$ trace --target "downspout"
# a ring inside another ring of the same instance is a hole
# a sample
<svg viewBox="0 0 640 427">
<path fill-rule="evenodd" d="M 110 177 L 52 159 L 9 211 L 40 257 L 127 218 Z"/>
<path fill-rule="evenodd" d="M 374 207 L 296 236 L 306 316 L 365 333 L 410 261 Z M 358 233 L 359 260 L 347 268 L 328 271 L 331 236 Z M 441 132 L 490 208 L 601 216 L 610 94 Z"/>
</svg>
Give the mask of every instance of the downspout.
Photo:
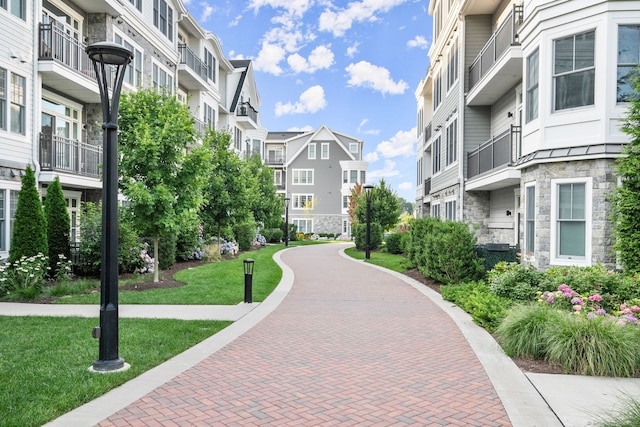
<svg viewBox="0 0 640 427">
<path fill-rule="evenodd" d="M 465 144 L 464 137 L 465 133 L 464 131 L 465 123 L 464 119 L 465 107 L 465 87 L 466 75 L 465 71 L 466 67 L 465 46 L 466 37 L 465 32 L 465 21 L 462 16 L 459 15 L 459 28 L 458 45 L 459 59 L 458 63 L 461 89 L 460 92 L 458 120 L 460 124 L 457 130 L 460 143 L 460 155 L 458 169 L 459 184 L 460 216 L 461 220 L 464 220 L 464 195 L 465 189 L 464 170 L 465 154 L 464 150 Z"/>
<path fill-rule="evenodd" d="M 32 14 L 32 27 L 35 29 L 32 32 L 32 77 L 31 81 L 32 89 L 31 119 L 32 123 L 31 127 L 32 131 L 32 152 L 31 159 L 34 166 L 34 171 L 36 182 L 36 188 L 38 188 L 39 176 L 41 169 L 39 161 L 39 126 L 35 125 L 40 120 L 37 115 L 41 110 L 40 103 L 42 84 L 38 73 L 39 41 L 40 34 L 38 22 L 41 15 L 40 6 L 41 2 L 34 0 Z"/>
</svg>

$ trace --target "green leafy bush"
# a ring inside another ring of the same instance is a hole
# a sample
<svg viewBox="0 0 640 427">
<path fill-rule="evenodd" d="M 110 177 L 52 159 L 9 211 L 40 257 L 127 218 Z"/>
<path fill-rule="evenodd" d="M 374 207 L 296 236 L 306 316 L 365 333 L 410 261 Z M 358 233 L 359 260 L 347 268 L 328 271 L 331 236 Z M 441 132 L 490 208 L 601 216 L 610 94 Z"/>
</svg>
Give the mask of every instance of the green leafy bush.
<svg viewBox="0 0 640 427">
<path fill-rule="evenodd" d="M 366 240 L 366 224 L 362 224 L 358 223 L 352 227 L 352 232 L 354 239 L 356 248 L 360 250 L 365 250 Z M 382 228 L 379 223 L 372 222 L 370 225 L 370 250 L 377 250 L 380 246 L 382 242 L 383 232 Z"/>
<path fill-rule="evenodd" d="M 546 354 L 547 346 L 547 330 L 554 324 L 560 321 L 560 317 L 565 317 L 568 315 L 550 306 L 535 303 L 517 305 L 511 308 L 504 319 L 497 328 L 495 332 L 498 341 L 509 356 L 514 357 L 521 357 L 539 359 L 544 359 Z"/>
<path fill-rule="evenodd" d="M 386 237 L 385 241 L 385 245 L 387 252 L 394 254 L 401 254 L 406 252 L 408 241 L 410 237 L 408 233 L 404 232 L 396 232 Z"/>
<path fill-rule="evenodd" d="M 445 285 L 440 288 L 441 294 L 445 300 L 453 302 L 461 308 L 470 314 L 475 322 L 489 331 L 495 330 L 505 316 L 507 311 L 512 303 L 511 301 L 493 294 L 485 282 L 479 281 L 450 285 Z"/>
<path fill-rule="evenodd" d="M 233 227 L 233 231 L 240 250 L 245 251 L 250 250 L 252 246 L 252 243 L 255 238 L 256 230 L 255 222 L 251 220 L 243 223 L 238 224 Z"/>
<path fill-rule="evenodd" d="M 539 285 L 542 279 L 543 273 L 539 272 L 533 267 L 517 263 L 499 262 L 488 274 L 488 280 L 492 291 L 497 295 L 516 301 L 533 301 L 540 290 Z"/>
<path fill-rule="evenodd" d="M 280 243 L 283 239 L 284 233 L 282 229 L 274 228 L 266 228 L 261 231 L 261 233 L 265 238 L 268 243 Z"/>
<path fill-rule="evenodd" d="M 442 222 L 437 218 L 428 217 L 417 219 L 412 222 L 409 229 L 409 239 L 407 251 L 407 257 L 413 267 L 417 267 L 426 264 L 426 240 L 428 235 L 432 233 L 436 226 Z"/>
<path fill-rule="evenodd" d="M 424 237 L 424 264 L 418 264 L 418 269 L 426 276 L 446 284 L 477 280 L 484 274 L 481 261 L 477 256 L 474 249 L 476 239 L 469 229 L 467 224 L 459 222 L 447 221 L 433 223 L 432 231 Z"/>
<path fill-rule="evenodd" d="M 89 203 L 84 204 L 80 212 L 80 243 L 75 263 L 75 270 L 78 274 L 86 276 L 98 276 L 100 272 L 101 260 L 101 238 L 102 223 L 101 204 Z M 125 208 L 121 208 L 119 213 L 118 234 L 118 260 L 120 273 L 130 273 L 142 266 L 143 262 L 140 256 L 143 245 L 135 232 L 130 217 L 130 212 Z"/>
<path fill-rule="evenodd" d="M 200 241 L 200 236 L 199 225 L 195 222 L 189 222 L 181 226 L 177 235 L 175 257 L 177 261 L 185 261 L 195 259 L 200 259 L 202 256 L 202 251 Z"/>
<path fill-rule="evenodd" d="M 629 377 L 638 372 L 637 344 L 640 339 L 640 328 L 634 325 L 621 326 L 605 317 L 595 317 L 591 318 L 567 315 L 563 316 L 546 330 L 545 337 L 547 345 L 546 355 L 548 360 L 561 366 L 566 373 L 585 375 L 623 377 Z"/>
</svg>

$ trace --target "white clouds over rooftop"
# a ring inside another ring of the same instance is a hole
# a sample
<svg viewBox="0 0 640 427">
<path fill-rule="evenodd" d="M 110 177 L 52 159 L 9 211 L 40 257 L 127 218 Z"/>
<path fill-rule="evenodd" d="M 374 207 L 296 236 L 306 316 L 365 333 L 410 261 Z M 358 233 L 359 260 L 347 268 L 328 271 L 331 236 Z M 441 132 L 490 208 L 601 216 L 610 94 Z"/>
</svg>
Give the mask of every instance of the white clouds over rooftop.
<svg viewBox="0 0 640 427">
<path fill-rule="evenodd" d="M 275 107 L 275 115 L 280 116 L 289 114 L 314 113 L 326 107 L 327 103 L 325 96 L 324 89 L 319 85 L 315 85 L 303 92 L 300 96 L 298 101 L 294 103 L 289 102 L 285 104 L 278 102 Z"/>
<path fill-rule="evenodd" d="M 381 142 L 376 148 L 376 152 L 381 156 L 385 158 L 391 158 L 399 156 L 409 157 L 415 155 L 416 131 L 416 127 L 408 131 L 399 131 L 388 140 Z"/>
<path fill-rule="evenodd" d="M 334 62 L 334 55 L 329 46 L 320 45 L 316 47 L 311 53 L 307 59 L 306 59 L 297 53 L 290 55 L 287 59 L 288 63 L 292 70 L 296 73 L 304 72 L 308 73 L 312 73 L 320 69 L 329 69 Z"/>
<path fill-rule="evenodd" d="M 351 64 L 345 69 L 349 74 L 348 85 L 359 87 L 368 87 L 384 94 L 403 94 L 408 87 L 407 83 L 401 80 L 396 82 L 391 78 L 390 73 L 386 68 L 374 65 L 365 60 L 360 62 Z"/>
</svg>

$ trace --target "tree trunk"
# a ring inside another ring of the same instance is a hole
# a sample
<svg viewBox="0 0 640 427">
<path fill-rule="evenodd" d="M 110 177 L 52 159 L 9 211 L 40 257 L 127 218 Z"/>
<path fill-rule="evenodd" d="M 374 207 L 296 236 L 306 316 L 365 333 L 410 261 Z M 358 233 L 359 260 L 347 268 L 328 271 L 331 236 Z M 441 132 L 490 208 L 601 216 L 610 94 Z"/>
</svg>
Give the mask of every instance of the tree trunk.
<svg viewBox="0 0 640 427">
<path fill-rule="evenodd" d="M 154 248 L 154 253 L 155 257 L 154 262 L 154 273 L 153 282 L 155 283 L 159 282 L 159 272 L 160 268 L 159 257 L 159 236 L 155 235 L 153 240 Z"/>
</svg>

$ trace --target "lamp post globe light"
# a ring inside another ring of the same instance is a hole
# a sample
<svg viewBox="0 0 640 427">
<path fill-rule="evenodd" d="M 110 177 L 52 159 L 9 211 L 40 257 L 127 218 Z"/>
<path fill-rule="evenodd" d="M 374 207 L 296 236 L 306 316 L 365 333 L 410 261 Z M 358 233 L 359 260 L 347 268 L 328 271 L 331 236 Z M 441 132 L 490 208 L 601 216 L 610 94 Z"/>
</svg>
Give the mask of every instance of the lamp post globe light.
<svg viewBox="0 0 640 427">
<path fill-rule="evenodd" d="M 289 242 L 289 231 L 288 216 L 288 212 L 290 200 L 289 196 L 284 199 L 285 207 L 285 246 L 288 246 Z"/>
<path fill-rule="evenodd" d="M 365 259 L 370 259 L 370 237 L 371 207 L 371 203 L 372 191 L 374 187 L 371 185 L 366 185 L 363 187 L 365 191 L 366 207 L 366 221 L 365 244 Z"/>
<path fill-rule="evenodd" d="M 102 203 L 101 276 L 100 317 L 100 326 L 94 330 L 94 337 L 99 337 L 99 357 L 89 369 L 98 372 L 111 372 L 120 371 L 128 368 L 123 359 L 119 357 L 118 346 L 118 211 L 117 200 L 118 186 L 117 123 L 121 89 L 126 68 L 133 58 L 133 53 L 120 45 L 107 42 L 100 42 L 87 46 L 86 52 L 93 64 L 99 88 L 103 115 L 103 180 Z M 113 88 L 111 102 L 109 102 L 109 87 Z"/>
</svg>

